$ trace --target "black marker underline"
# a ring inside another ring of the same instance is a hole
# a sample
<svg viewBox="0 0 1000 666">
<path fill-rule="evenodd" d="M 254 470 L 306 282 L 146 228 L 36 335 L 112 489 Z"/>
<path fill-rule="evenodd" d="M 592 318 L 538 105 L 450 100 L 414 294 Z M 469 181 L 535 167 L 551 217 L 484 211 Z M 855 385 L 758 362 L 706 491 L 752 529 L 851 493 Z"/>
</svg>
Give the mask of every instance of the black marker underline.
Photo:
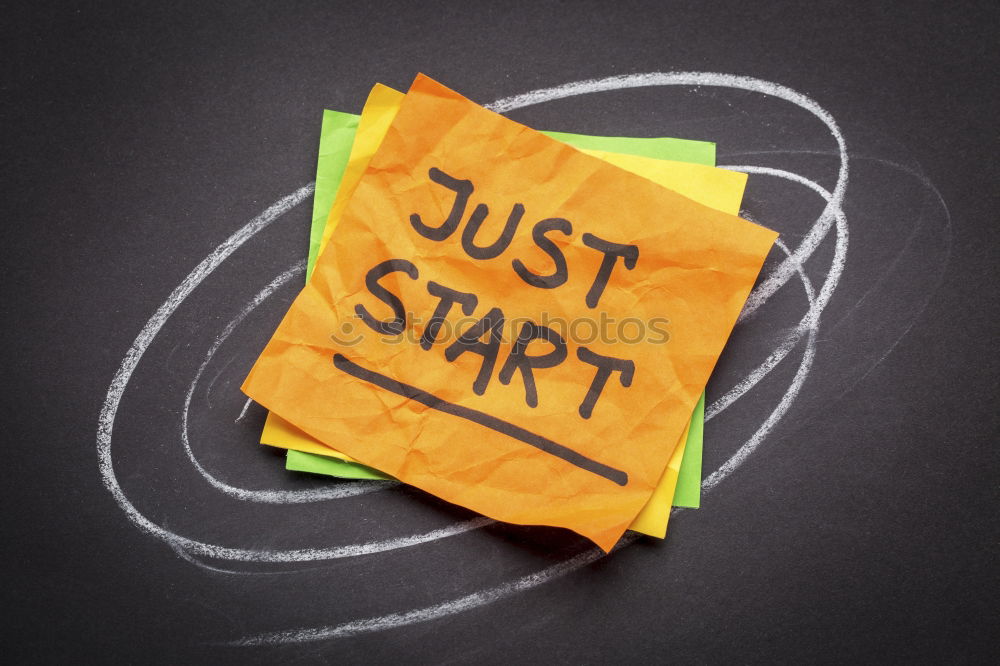
<svg viewBox="0 0 1000 666">
<path fill-rule="evenodd" d="M 433 409 L 465 419 L 521 441 L 563 460 L 582 469 L 607 479 L 621 486 L 625 486 L 628 481 L 627 473 L 591 459 L 565 446 L 483 412 L 451 403 L 439 397 L 420 389 L 367 369 L 351 361 L 341 354 L 337 353 L 332 357 L 335 367 L 344 372 L 374 385 L 425 405 Z"/>
</svg>

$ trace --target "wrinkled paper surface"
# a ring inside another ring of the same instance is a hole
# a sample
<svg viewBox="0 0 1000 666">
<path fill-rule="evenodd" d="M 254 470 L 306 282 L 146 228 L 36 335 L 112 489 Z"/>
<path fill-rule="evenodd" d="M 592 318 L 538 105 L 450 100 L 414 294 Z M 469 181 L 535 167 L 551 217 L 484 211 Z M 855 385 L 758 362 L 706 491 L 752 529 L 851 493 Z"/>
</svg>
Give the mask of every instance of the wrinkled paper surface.
<svg viewBox="0 0 1000 666">
<path fill-rule="evenodd" d="M 418 77 L 350 198 L 306 288 L 298 296 L 243 385 L 248 395 L 312 436 L 359 461 L 442 498 L 505 522 L 565 526 L 609 549 L 645 505 L 673 455 L 684 429 L 776 233 L 710 208 L 478 106 L 424 76 Z M 498 307 L 507 321 L 594 320 L 599 314 L 648 322 L 666 316 L 671 337 L 666 344 L 600 339 L 586 346 L 569 339 L 566 359 L 554 367 L 535 370 L 539 404 L 529 408 L 519 374 L 505 385 L 495 375 L 513 349 L 512 335 L 501 343 L 495 368 L 484 370 L 483 356 L 469 351 L 446 360 L 447 338 L 425 351 L 419 343 L 421 326 L 412 324 L 398 337 L 372 331 L 354 315 L 359 307 L 391 319 L 388 306 L 365 286 L 368 270 L 386 260 L 406 261 L 411 273 L 391 272 L 377 283 L 427 320 L 439 300 L 428 293 L 427 281 L 478 296 L 477 318 Z M 456 200 L 455 192 L 430 179 L 434 170 L 471 182 L 474 188 L 462 224 L 475 203 L 491 208 L 490 241 L 514 204 L 523 204 L 525 221 L 500 257 L 471 260 L 459 241 L 461 230 L 439 241 L 417 234 L 413 216 L 418 214 L 430 229 L 442 224 Z M 574 227 L 569 235 L 549 234 L 568 266 L 568 281 L 551 290 L 528 285 L 512 268 L 514 258 L 538 276 L 552 272 L 553 256 L 535 243 L 530 229 L 538 220 L 559 217 Z M 588 237 L 637 246 L 639 257 L 630 271 L 618 260 L 595 308 L 586 305 L 605 255 L 582 241 Z M 636 369 L 630 383 L 611 375 L 587 419 L 581 406 L 595 377 L 595 366 L 582 361 L 584 352 L 631 361 Z M 490 379 L 481 395 L 473 391 L 473 382 L 481 372 Z M 357 333 L 357 344 L 342 343 L 347 330 Z"/>
<path fill-rule="evenodd" d="M 672 163 L 653 165 L 647 160 L 630 160 L 627 155 L 679 160 L 710 166 L 714 164 L 715 148 L 713 143 L 670 138 L 599 137 L 555 132 L 542 133 L 589 152 L 618 150 L 619 165 L 714 208 L 733 213 L 738 212 L 746 175 L 725 173 L 707 169 L 693 169 Z M 334 196 L 345 198 L 360 178 L 399 108 L 404 95 L 378 83 L 372 90 L 360 117 L 336 112 L 324 112 L 320 144 L 311 239 L 321 239 L 327 220 L 323 210 L 330 211 Z M 703 437 L 703 412 L 696 409 L 686 436 L 678 445 L 673 456 L 682 458 L 679 471 L 668 465 L 649 501 L 630 526 L 632 530 L 663 539 L 672 506 L 698 507 L 700 503 L 701 464 Z M 385 479 L 386 474 L 352 461 L 349 457 L 324 445 L 274 414 L 269 412 L 261 438 L 262 443 L 289 449 L 286 469 L 356 479 Z M 330 217 L 334 226 L 343 207 L 339 204 Z M 316 257 L 311 246 L 308 268 L 310 274 Z M 336 193 L 342 178 L 346 184 L 340 195 Z M 699 404 L 703 411 L 704 393 Z"/>
</svg>

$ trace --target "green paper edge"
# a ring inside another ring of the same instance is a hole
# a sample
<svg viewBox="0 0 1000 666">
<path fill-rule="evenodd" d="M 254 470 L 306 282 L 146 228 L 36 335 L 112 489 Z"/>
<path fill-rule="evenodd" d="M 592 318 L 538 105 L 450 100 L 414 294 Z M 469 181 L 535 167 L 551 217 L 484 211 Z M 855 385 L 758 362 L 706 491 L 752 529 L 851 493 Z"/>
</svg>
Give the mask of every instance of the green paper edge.
<svg viewBox="0 0 1000 666">
<path fill-rule="evenodd" d="M 703 443 L 705 400 L 705 393 L 703 392 L 693 412 L 687 440 L 687 444 L 679 471 L 677 483 L 672 504 L 677 507 L 700 508 L 702 472 Z"/>
<path fill-rule="evenodd" d="M 541 133 L 580 149 L 595 150 L 620 153 L 657 159 L 693 163 L 709 166 L 716 166 L 716 143 L 667 137 L 646 138 L 624 137 L 612 137 L 584 135 L 561 132 L 544 131 Z"/>
<path fill-rule="evenodd" d="M 390 480 L 394 478 L 370 467 L 357 463 L 349 462 L 337 458 L 303 452 L 289 449 L 286 454 L 286 469 L 296 471 L 327 475 L 339 478 L 366 480 Z"/>
<path fill-rule="evenodd" d="M 316 181 L 315 187 L 306 276 L 307 282 L 313 270 L 318 254 L 326 221 L 347 166 L 360 116 L 336 111 L 324 110 L 322 118 Z"/>
</svg>

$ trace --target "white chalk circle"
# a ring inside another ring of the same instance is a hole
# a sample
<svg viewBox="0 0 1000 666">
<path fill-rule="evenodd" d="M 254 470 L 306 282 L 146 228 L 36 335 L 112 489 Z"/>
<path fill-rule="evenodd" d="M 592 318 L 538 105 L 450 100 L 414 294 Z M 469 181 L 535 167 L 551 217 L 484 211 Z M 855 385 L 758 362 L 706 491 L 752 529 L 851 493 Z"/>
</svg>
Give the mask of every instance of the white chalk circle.
<svg viewBox="0 0 1000 666">
<path fill-rule="evenodd" d="M 749 317 L 794 276 L 800 278 L 808 304 L 807 312 L 764 361 L 707 408 L 706 419 L 713 419 L 746 394 L 804 341 L 802 358 L 783 396 L 758 429 L 724 464 L 705 478 L 702 491 L 709 492 L 744 463 L 791 407 L 813 365 L 821 316 L 837 287 L 846 265 L 848 229 L 843 207 L 849 172 L 846 143 L 832 116 L 806 96 L 782 86 L 757 79 L 722 74 L 685 72 L 641 74 L 578 82 L 503 99 L 488 106 L 499 113 L 566 97 L 623 89 L 654 86 L 720 87 L 746 91 L 784 100 L 812 114 L 826 126 L 837 148 L 831 153 L 839 159 L 836 184 L 831 192 L 802 175 L 774 168 L 751 165 L 727 166 L 761 178 L 776 178 L 803 186 L 823 199 L 824 208 L 797 246 L 778 245 L 787 257 L 759 283 L 751 295 L 741 319 Z M 184 556 L 233 561 L 281 563 L 319 561 L 379 553 L 417 545 L 476 529 L 493 522 L 479 517 L 427 532 L 367 543 L 304 549 L 237 548 L 207 543 L 176 534 L 144 516 L 125 495 L 115 474 L 111 443 L 116 415 L 132 376 L 153 340 L 184 300 L 241 246 L 312 194 L 314 185 L 308 184 L 276 202 L 223 242 L 178 285 L 142 328 L 121 363 L 111 383 L 98 420 L 97 447 L 100 473 L 104 484 L 128 518 L 140 530 L 158 538 Z M 244 645 L 285 643 L 335 638 L 407 625 L 477 608 L 567 574 L 604 555 L 596 547 L 543 570 L 491 588 L 431 606 L 329 626 L 258 634 L 234 641 Z M 188 410 L 196 385 L 213 355 L 244 318 L 282 285 L 302 273 L 298 263 L 276 277 L 249 302 L 213 342 L 188 389 L 182 413 L 181 445 L 193 466 L 213 488 L 240 501 L 288 504 L 330 500 L 364 493 L 383 486 L 366 482 L 300 491 L 243 489 L 217 479 L 197 460 L 188 440 Z M 832 230 L 836 230 L 833 256 L 820 288 L 815 290 L 803 267 Z M 627 545 L 636 537 L 629 535 L 618 546 Z"/>
</svg>

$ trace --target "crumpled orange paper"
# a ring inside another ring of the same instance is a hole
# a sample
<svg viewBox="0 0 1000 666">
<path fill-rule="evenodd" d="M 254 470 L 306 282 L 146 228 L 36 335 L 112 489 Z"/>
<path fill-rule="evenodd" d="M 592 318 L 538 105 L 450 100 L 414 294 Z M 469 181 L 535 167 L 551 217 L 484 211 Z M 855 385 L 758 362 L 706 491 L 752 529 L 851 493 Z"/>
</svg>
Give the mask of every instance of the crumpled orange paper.
<svg viewBox="0 0 1000 666">
<path fill-rule="evenodd" d="M 776 234 L 764 228 L 707 207 L 475 105 L 425 76 L 418 77 L 356 190 L 307 287 L 299 295 L 243 385 L 248 395 L 306 432 L 362 462 L 445 499 L 503 521 L 573 528 L 608 551 L 647 501 L 674 450 L 663 443 L 678 441 Z M 602 320 L 668 321 L 669 341 L 648 331 L 640 341 L 610 334 L 582 342 L 572 332 L 574 323 Z M 428 321 L 448 289 L 467 295 L 446 314 L 446 325 L 465 319 L 455 330 L 443 325 L 433 344 L 421 345 Z M 486 253 L 508 221 L 522 219 L 506 248 Z M 524 345 L 515 338 L 552 320 L 547 338 Z M 468 242 L 470 216 L 486 220 Z M 536 368 L 523 368 L 525 357 L 544 357 Z M 490 338 L 494 324 L 505 339 Z M 482 330 L 485 336 L 475 340 L 468 331 Z"/>
<path fill-rule="evenodd" d="M 585 153 L 594 155 L 711 207 L 734 214 L 738 213 L 747 175 L 699 164 L 684 163 L 582 148 Z M 377 83 L 372 89 L 362 111 L 349 159 L 334 204 L 330 207 L 327 223 L 318 246 L 317 256 L 324 249 L 354 189 L 385 136 L 405 97 L 403 93 Z M 628 529 L 660 538 L 665 537 L 682 460 L 689 442 L 685 431 L 681 436 L 669 463 L 649 500 L 630 525 Z M 261 435 L 261 443 L 352 461 L 350 457 L 316 440 L 272 412 L 268 412 Z M 561 137 L 555 137 L 571 145 L 577 145 Z"/>
</svg>

